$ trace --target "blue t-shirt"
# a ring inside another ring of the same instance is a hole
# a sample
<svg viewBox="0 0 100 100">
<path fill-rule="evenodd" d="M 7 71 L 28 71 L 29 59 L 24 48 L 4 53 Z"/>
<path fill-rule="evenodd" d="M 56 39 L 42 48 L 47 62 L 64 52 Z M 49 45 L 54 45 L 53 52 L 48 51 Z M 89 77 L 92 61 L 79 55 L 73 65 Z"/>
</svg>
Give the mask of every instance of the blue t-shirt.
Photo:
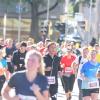
<svg viewBox="0 0 100 100">
<path fill-rule="evenodd" d="M 6 68 L 7 66 L 7 61 L 5 59 L 1 59 L 0 62 L 1 63 L 3 68 Z M 0 66 L 1 66 L 1 65 L 0 64 Z"/>
<path fill-rule="evenodd" d="M 91 81 L 93 83 L 94 82 L 98 82 L 99 83 L 97 78 L 96 75 L 96 74 L 100 67 L 100 64 L 98 63 L 93 63 L 92 61 L 88 61 L 88 62 L 84 64 L 81 70 L 81 73 L 85 75 L 84 76 L 88 78 L 88 80 L 83 80 L 82 83 L 82 89 L 90 89 L 89 85 Z M 97 87 L 94 88 L 99 88 L 98 84 Z"/>
<path fill-rule="evenodd" d="M 25 71 L 20 71 L 22 72 L 16 72 L 11 78 L 8 83 L 9 87 L 14 88 L 15 88 L 16 95 L 17 95 L 23 100 L 36 100 L 36 98 L 33 92 L 30 87 L 35 83 L 36 84 L 40 87 L 41 91 L 40 89 L 40 92 L 43 93 L 43 91 L 48 90 L 48 82 L 46 77 L 40 74 L 38 74 L 34 81 L 30 82 L 27 80 L 26 73 Z"/>
</svg>

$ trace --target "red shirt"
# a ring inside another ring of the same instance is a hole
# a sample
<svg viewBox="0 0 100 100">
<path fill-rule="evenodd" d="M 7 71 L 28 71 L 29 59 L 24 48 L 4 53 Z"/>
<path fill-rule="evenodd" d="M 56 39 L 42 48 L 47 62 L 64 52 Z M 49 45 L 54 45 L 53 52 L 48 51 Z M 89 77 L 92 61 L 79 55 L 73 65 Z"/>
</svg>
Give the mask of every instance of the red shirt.
<svg viewBox="0 0 100 100">
<path fill-rule="evenodd" d="M 42 48 L 39 50 L 42 55 L 44 54 L 45 48 L 44 46 L 43 48 Z"/>
<path fill-rule="evenodd" d="M 75 55 L 71 55 L 71 59 L 70 57 L 69 59 L 67 55 L 64 55 L 61 59 L 61 65 L 63 65 L 64 69 L 64 73 L 70 66 L 71 68 L 71 66 L 73 62 L 76 58 Z M 70 73 L 73 74 L 74 74 L 74 70 L 72 69 Z"/>
</svg>

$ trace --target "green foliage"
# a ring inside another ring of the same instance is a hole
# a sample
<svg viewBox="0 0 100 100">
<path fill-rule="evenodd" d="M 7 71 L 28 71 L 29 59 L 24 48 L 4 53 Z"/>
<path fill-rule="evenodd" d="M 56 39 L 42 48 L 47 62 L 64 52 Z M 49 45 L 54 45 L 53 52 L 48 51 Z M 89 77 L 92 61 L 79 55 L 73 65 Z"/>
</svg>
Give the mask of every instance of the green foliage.
<svg viewBox="0 0 100 100">
<path fill-rule="evenodd" d="M 77 2 L 82 3 L 90 4 L 91 0 L 80 0 Z M 95 1 L 97 0 L 92 0 L 93 3 L 97 2 Z"/>
<path fill-rule="evenodd" d="M 73 5 L 74 13 L 79 12 L 79 7 L 80 3 L 86 4 L 90 6 L 90 2 L 91 0 L 79 0 Z M 96 0 L 92 0 L 93 5 L 94 8 L 94 2 L 95 4 Z"/>
<path fill-rule="evenodd" d="M 74 9 L 72 8 L 74 8 L 73 4 L 70 3 L 68 6 L 68 13 L 73 14 L 74 13 Z"/>
<path fill-rule="evenodd" d="M 73 6 L 74 13 L 79 12 L 79 2 L 78 2 L 74 5 Z"/>
</svg>

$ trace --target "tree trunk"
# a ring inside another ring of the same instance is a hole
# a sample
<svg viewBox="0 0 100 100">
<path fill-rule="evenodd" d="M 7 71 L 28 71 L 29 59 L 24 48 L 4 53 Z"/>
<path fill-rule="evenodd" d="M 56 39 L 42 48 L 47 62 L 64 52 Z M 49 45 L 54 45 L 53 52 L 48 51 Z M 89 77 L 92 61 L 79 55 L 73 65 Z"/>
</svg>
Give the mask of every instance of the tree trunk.
<svg viewBox="0 0 100 100">
<path fill-rule="evenodd" d="M 47 9 L 41 12 L 38 11 L 39 6 L 38 1 L 39 0 L 32 0 L 31 4 L 30 2 L 31 6 L 31 32 L 30 36 L 34 38 L 37 43 L 40 39 L 41 38 L 39 34 L 39 15 L 41 15 L 47 12 Z M 53 10 L 58 4 L 58 0 L 56 0 L 55 4 L 51 7 L 50 6 L 49 11 Z"/>
<path fill-rule="evenodd" d="M 84 13 L 84 9 L 83 4 L 81 1 L 79 4 L 79 13 Z"/>
<path fill-rule="evenodd" d="M 33 39 L 34 37 L 35 42 L 38 42 L 40 40 L 39 31 L 39 22 L 38 24 L 39 20 L 39 19 L 37 15 L 38 13 L 38 5 L 36 1 L 37 0 L 33 0 L 32 4 L 31 5 L 31 34 L 30 35 Z"/>
<path fill-rule="evenodd" d="M 65 13 L 68 13 L 68 8 L 69 0 L 65 0 L 65 5 L 64 3 L 65 9 Z"/>
</svg>

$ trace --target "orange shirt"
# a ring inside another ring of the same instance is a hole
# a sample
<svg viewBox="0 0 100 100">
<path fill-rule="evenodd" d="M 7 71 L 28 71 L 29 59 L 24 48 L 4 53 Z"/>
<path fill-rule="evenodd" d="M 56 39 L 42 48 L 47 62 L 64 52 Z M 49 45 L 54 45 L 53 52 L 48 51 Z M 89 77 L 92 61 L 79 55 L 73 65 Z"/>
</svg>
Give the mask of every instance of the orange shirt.
<svg viewBox="0 0 100 100">
<path fill-rule="evenodd" d="M 4 75 L 4 74 L 6 71 L 6 69 L 2 68 L 0 68 L 0 76 Z"/>
</svg>

